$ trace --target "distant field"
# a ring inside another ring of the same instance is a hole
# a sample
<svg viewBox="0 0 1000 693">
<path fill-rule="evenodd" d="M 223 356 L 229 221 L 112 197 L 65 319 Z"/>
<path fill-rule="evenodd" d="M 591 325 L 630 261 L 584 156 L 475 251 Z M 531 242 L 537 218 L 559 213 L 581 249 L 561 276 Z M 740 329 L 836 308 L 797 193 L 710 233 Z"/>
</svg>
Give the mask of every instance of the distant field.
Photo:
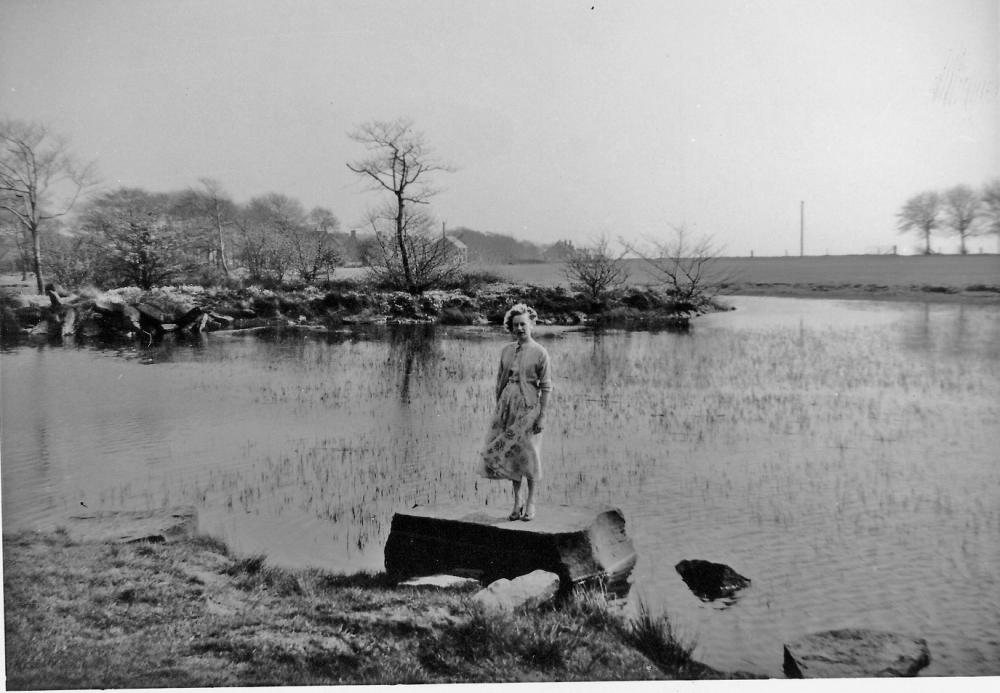
<svg viewBox="0 0 1000 693">
<path fill-rule="evenodd" d="M 916 287 L 946 287 L 961 290 L 973 286 L 1000 286 L 1000 255 L 960 255 L 911 256 L 871 255 L 843 256 L 750 258 L 718 258 L 713 271 L 728 278 L 730 283 L 749 289 L 778 285 L 807 285 L 832 287 L 873 285 L 897 289 Z M 484 267 L 516 283 L 527 283 L 545 286 L 567 284 L 562 265 L 545 263 Z M 643 260 L 627 260 L 631 283 L 641 284 L 650 282 L 651 278 L 645 269 Z"/>
<path fill-rule="evenodd" d="M 719 258 L 714 265 L 715 275 L 726 277 L 731 293 L 899 299 L 912 298 L 946 300 L 954 298 L 1000 302 L 1000 255 L 996 254 L 961 255 L 907 256 L 875 255 L 800 257 Z M 545 286 L 568 285 L 561 262 L 503 265 L 473 266 L 499 275 L 511 283 Z M 632 284 L 646 284 L 654 282 L 643 260 L 625 260 Z M 22 282 L 17 274 L 1 274 L 0 287 L 28 293 L 34 293 L 34 279 Z M 338 268 L 334 276 L 342 279 L 363 277 L 366 271 L 361 268 Z M 969 291 L 969 287 L 993 287 L 992 291 Z M 947 293 L 927 291 L 934 288 L 947 289 Z"/>
</svg>

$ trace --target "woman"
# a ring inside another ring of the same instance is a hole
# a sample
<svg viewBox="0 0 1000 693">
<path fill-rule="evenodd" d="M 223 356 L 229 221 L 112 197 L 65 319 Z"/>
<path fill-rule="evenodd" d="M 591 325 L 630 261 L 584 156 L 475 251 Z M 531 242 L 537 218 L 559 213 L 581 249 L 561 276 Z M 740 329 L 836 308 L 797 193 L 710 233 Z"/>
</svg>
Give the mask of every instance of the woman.
<svg viewBox="0 0 1000 693">
<path fill-rule="evenodd" d="M 496 406 L 481 461 L 480 475 L 492 479 L 511 479 L 513 486 L 514 505 L 508 519 L 529 521 L 535 518 L 535 501 L 536 481 L 542 477 L 540 453 L 541 434 L 545 426 L 545 416 L 552 385 L 549 367 L 549 358 L 545 349 L 532 339 L 531 332 L 537 318 L 536 311 L 524 304 L 516 304 L 504 316 L 504 325 L 516 338 L 515 342 L 508 344 L 502 349 L 495 390 Z M 527 480 L 527 497 L 523 505 L 520 498 L 522 478 Z"/>
</svg>

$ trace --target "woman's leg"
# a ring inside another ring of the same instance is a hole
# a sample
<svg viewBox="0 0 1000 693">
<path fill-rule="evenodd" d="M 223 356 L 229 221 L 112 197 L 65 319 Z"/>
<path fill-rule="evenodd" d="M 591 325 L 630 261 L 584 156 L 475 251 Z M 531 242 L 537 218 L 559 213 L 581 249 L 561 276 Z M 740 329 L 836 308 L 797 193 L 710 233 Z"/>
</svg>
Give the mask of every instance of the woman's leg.
<svg viewBox="0 0 1000 693">
<path fill-rule="evenodd" d="M 522 514 L 522 507 L 520 501 L 520 497 L 521 479 L 516 480 L 512 480 L 513 498 L 513 509 L 508 519 L 514 520 L 519 519 Z"/>
<path fill-rule="evenodd" d="M 535 498 L 534 500 L 536 483 L 535 479 L 528 477 L 527 482 L 528 492 L 524 512 L 522 516 L 522 520 L 530 520 L 534 519 L 535 513 Z"/>
</svg>

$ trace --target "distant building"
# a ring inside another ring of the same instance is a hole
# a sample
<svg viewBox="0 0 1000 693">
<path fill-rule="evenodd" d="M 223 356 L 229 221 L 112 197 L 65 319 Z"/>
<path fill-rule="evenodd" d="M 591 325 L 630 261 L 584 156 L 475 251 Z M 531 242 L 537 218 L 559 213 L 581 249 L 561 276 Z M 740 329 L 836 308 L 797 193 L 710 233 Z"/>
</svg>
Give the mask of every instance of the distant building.
<svg viewBox="0 0 1000 693">
<path fill-rule="evenodd" d="M 467 245 L 461 240 L 454 236 L 443 234 L 441 241 L 449 246 L 449 252 L 453 253 L 460 263 L 465 264 L 468 262 L 468 257 L 469 253 Z"/>
</svg>

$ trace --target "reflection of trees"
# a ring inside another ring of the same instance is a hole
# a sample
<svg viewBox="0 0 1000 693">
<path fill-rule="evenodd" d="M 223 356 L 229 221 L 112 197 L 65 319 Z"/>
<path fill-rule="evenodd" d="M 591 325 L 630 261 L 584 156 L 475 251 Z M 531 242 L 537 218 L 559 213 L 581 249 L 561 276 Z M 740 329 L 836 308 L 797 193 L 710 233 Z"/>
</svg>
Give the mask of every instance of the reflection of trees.
<svg viewBox="0 0 1000 693">
<path fill-rule="evenodd" d="M 924 303 L 919 313 L 915 312 L 913 319 L 909 319 L 904 322 L 904 344 L 909 348 L 919 352 L 926 352 L 930 351 L 932 343 L 931 316 L 931 308 L 929 303 Z"/>
<path fill-rule="evenodd" d="M 428 372 L 428 366 L 440 357 L 440 344 L 433 324 L 396 325 L 389 329 L 388 337 L 389 353 L 389 362 L 395 366 L 398 374 L 400 403 L 409 403 L 411 398 L 411 381 L 415 370 L 422 370 L 427 375 L 434 375 Z"/>
<path fill-rule="evenodd" d="M 966 313 L 966 306 L 959 303 L 955 323 L 955 328 L 952 333 L 953 339 L 953 348 L 956 353 L 963 354 L 967 353 L 971 344 L 972 338 L 969 327 L 969 319 Z"/>
<path fill-rule="evenodd" d="M 963 357 L 989 357 L 991 350 L 995 350 L 997 342 L 995 335 L 988 335 L 983 320 L 984 314 L 978 306 L 968 306 L 963 304 L 945 305 L 927 302 L 918 309 L 906 312 L 906 318 L 903 324 L 903 344 L 907 349 L 924 355 L 945 352 Z"/>
<path fill-rule="evenodd" d="M 606 395 L 609 376 L 611 369 L 611 357 L 608 353 L 608 346 L 603 330 L 594 330 L 591 334 L 591 346 L 589 364 L 594 384 L 602 395 Z"/>
</svg>

